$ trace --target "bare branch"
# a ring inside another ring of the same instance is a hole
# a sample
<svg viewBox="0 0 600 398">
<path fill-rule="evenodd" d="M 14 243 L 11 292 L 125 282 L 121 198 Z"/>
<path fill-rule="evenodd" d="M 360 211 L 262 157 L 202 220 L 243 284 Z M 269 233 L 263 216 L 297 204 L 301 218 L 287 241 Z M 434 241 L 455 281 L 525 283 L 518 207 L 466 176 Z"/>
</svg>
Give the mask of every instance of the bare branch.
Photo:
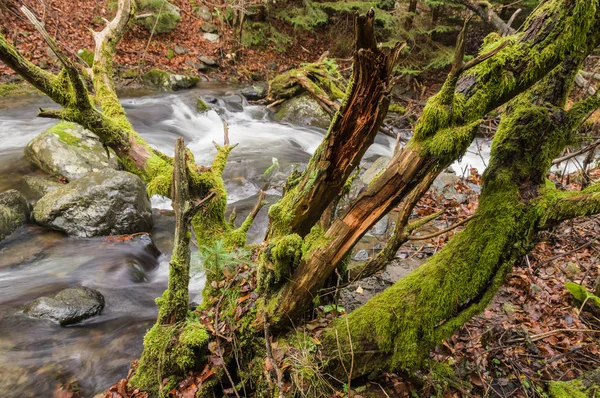
<svg viewBox="0 0 600 398">
<path fill-rule="evenodd" d="M 462 225 L 463 225 L 472 220 L 475 216 L 470 216 L 458 222 L 447 228 L 443 229 L 431 234 L 427 235 L 420 236 L 414 235 L 409 236 L 408 239 L 414 241 L 425 240 L 433 238 L 441 235 L 451 231 Z"/>
<path fill-rule="evenodd" d="M 36 17 L 26 6 L 22 6 L 21 10 L 36 29 L 62 64 L 69 78 L 70 83 L 73 88 L 75 96 L 74 101 L 77 108 L 83 111 L 88 110 L 92 108 L 92 104 L 90 100 L 86 86 L 80 76 L 78 67 L 66 56 L 46 30 L 41 22 Z"/>
</svg>

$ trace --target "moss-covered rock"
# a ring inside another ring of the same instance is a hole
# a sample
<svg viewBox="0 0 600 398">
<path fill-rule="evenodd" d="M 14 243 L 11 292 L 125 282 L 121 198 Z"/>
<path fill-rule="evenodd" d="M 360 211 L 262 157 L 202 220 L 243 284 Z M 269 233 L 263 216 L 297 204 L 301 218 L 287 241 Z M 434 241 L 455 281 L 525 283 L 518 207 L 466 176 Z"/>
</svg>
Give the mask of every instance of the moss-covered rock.
<svg viewBox="0 0 600 398">
<path fill-rule="evenodd" d="M 30 191 L 38 197 L 41 197 L 50 192 L 60 187 L 62 184 L 57 181 L 53 179 L 48 177 L 30 176 L 26 176 L 22 179 L 28 187 Z"/>
<path fill-rule="evenodd" d="M 167 33 L 175 29 L 177 24 L 181 18 L 179 8 L 164 0 L 141 0 L 139 3 L 139 10 L 138 15 L 146 15 L 146 16 L 137 20 L 150 32 L 159 33 Z"/>
<path fill-rule="evenodd" d="M 170 72 L 155 68 L 154 68 L 146 72 L 142 77 L 144 82 L 149 85 L 164 91 L 175 91 L 194 87 L 199 82 L 199 78 L 196 76 L 182 75 L 174 74 Z"/>
<path fill-rule="evenodd" d="M 196 108 L 199 114 L 200 113 L 204 113 L 212 109 L 211 108 L 201 97 L 198 97 L 197 99 Z"/>
<path fill-rule="evenodd" d="M 5 97 L 19 96 L 30 95 L 34 94 L 41 95 L 41 92 L 36 89 L 27 82 L 22 81 L 20 82 L 12 82 L 4 83 L 0 84 L 0 98 Z"/>
<path fill-rule="evenodd" d="M 286 122 L 297 125 L 304 125 L 318 127 L 327 129 L 331 121 L 330 115 L 320 106 L 318 102 L 309 96 L 305 94 L 288 100 L 287 100 L 281 104 L 275 114 L 275 118 L 279 121 Z"/>
<path fill-rule="evenodd" d="M 13 232 L 20 226 L 27 222 L 29 215 L 29 206 L 24 196 L 16 190 L 10 190 L 5 192 L 0 193 L 0 241 L 2 240 Z"/>
<path fill-rule="evenodd" d="M 113 150 L 105 148 L 95 134 L 74 123 L 60 122 L 40 134 L 28 143 L 25 149 L 25 156 L 31 162 L 47 173 L 55 176 L 64 177 L 71 181 L 80 178 L 89 173 L 109 168 L 118 169 L 118 162 L 117 157 Z"/>
<path fill-rule="evenodd" d="M 33 217 L 37 223 L 73 236 L 84 237 L 129 234 L 139 232 L 149 232 L 152 226 L 152 212 L 145 185 L 140 178 L 128 172 L 107 169 L 102 171 L 89 174 L 71 183 L 63 186 L 47 194 L 36 203 L 33 213 Z"/>
</svg>

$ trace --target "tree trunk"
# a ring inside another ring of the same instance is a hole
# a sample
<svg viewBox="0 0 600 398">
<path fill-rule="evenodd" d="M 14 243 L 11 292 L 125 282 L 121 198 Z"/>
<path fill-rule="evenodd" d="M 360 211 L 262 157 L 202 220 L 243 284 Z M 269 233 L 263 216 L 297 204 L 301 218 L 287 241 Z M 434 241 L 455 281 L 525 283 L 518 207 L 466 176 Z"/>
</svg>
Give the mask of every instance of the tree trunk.
<svg viewBox="0 0 600 398">
<path fill-rule="evenodd" d="M 439 252 L 423 265 L 348 316 L 348 322 L 339 319 L 323 339 L 325 350 L 335 359 L 341 347 L 345 362 L 354 361 L 355 377 L 368 374 L 385 363 L 386 368 L 409 368 L 417 366 L 428 356 L 429 349 L 450 336 L 467 321 L 487 306 L 515 262 L 528 252 L 535 242 L 537 232 L 568 218 L 593 214 L 600 211 L 598 187 L 579 193 L 567 193 L 545 188 L 545 178 L 554 158 L 562 152 L 580 123 L 600 105 L 599 96 L 582 101 L 569 111 L 563 110 L 567 96 L 584 57 L 580 55 L 576 57 L 569 57 L 549 76 L 529 91 L 509 103 L 493 140 L 490 163 L 483 176 L 483 186 L 478 208 L 472 221 Z M 331 364 L 333 374 L 339 376 L 340 365 L 335 362 Z M 350 343 L 355 354 L 350 358 Z"/>
<path fill-rule="evenodd" d="M 284 324 L 301 315 L 311 304 L 323 282 L 349 253 L 359 239 L 378 221 L 406 198 L 428 174 L 438 174 L 464 153 L 472 141 L 481 117 L 501 104 L 523 92 L 539 80 L 571 53 L 589 52 L 595 47 L 600 36 L 599 22 L 596 18 L 596 2 L 577 1 L 566 4 L 562 1 L 548 1 L 539 6 L 525 24 L 524 31 L 489 50 L 492 56 L 480 55 L 483 60 L 467 71 L 450 75 L 439 93 L 429 100 L 415 127 L 415 135 L 406 146 L 396 153 L 386 168 L 349 206 L 327 231 L 322 231 L 319 245 L 310 248 L 310 253 L 304 255 L 289 282 L 277 295 L 278 306 L 270 315 Z M 320 190 L 327 190 L 326 186 L 318 184 Z M 464 65 L 456 70 L 464 70 Z M 286 200 L 287 192 L 281 202 Z"/>
</svg>

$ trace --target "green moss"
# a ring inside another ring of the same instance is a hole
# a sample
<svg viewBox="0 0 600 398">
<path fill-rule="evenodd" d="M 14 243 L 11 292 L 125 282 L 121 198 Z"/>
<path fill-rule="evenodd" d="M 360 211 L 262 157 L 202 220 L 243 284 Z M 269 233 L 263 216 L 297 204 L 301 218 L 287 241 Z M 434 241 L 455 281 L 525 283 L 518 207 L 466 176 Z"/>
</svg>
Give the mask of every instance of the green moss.
<svg viewBox="0 0 600 398">
<path fill-rule="evenodd" d="M 147 333 L 144 338 L 144 351 L 130 383 L 133 386 L 149 393 L 150 397 L 166 396 L 168 391 L 196 364 L 205 359 L 208 352 L 207 346 L 209 339 L 209 335 L 205 328 L 196 320 L 189 320 L 183 325 L 165 325 L 155 324 Z M 162 387 L 164 378 L 169 379 L 169 386 Z"/>
<path fill-rule="evenodd" d="M 303 7 L 289 7 L 283 8 L 276 12 L 276 17 L 291 24 L 295 28 L 306 30 L 310 30 L 320 25 L 325 24 L 328 20 L 328 16 L 323 10 L 310 0 L 303 0 Z"/>
<path fill-rule="evenodd" d="M 166 71 L 156 68 L 152 68 L 143 75 L 144 80 L 149 82 L 155 86 L 161 87 L 166 83 L 164 82 L 169 80 L 170 73 Z"/>
<path fill-rule="evenodd" d="M 352 340 L 360 346 L 354 350 L 369 350 L 370 344 L 376 344 L 381 352 L 389 353 L 388 365 L 392 367 L 412 368 L 420 366 L 431 348 L 450 335 L 465 322 L 487 306 L 516 260 L 531 249 L 546 211 L 535 198 L 541 193 L 544 198 L 545 177 L 553 159 L 560 154 L 568 141 L 573 127 L 562 108 L 577 68 L 558 67 L 547 77 L 526 93 L 509 103 L 493 140 L 490 162 L 483 176 L 483 186 L 476 215 L 477 221 L 470 223 L 425 264 L 353 312 L 348 316 Z M 457 149 L 468 145 L 467 133 L 459 131 L 464 127 L 446 128 L 455 123 L 442 94 L 430 104 L 428 122 L 435 126 L 422 126 L 418 139 L 428 152 L 441 159 L 440 169 L 458 153 Z M 339 320 L 336 325 L 339 336 L 344 336 L 346 323 Z M 335 344 L 335 336 L 330 332 L 326 337 L 327 344 Z M 432 118 L 432 114 L 438 114 L 439 120 Z"/>
<path fill-rule="evenodd" d="M 272 44 L 274 49 L 281 52 L 285 51 L 288 44 L 292 43 L 292 38 L 278 29 L 269 24 L 262 22 L 248 22 L 244 25 L 244 29 L 242 35 L 242 44 L 246 47 L 264 47 L 269 44 Z"/>
<path fill-rule="evenodd" d="M 0 98 L 4 97 L 15 96 L 19 96 L 35 94 L 41 94 L 39 91 L 26 82 L 21 82 L 19 83 L 6 83 L 0 84 Z"/>
<path fill-rule="evenodd" d="M 173 165 L 169 162 L 154 153 L 146 162 L 145 169 L 146 174 L 151 178 L 147 185 L 148 196 L 156 195 L 170 196 L 173 171 Z"/>
<path fill-rule="evenodd" d="M 292 271 L 298 264 L 302 255 L 302 246 L 303 242 L 301 237 L 296 234 L 291 234 L 283 237 L 277 240 L 271 250 L 271 257 L 273 261 L 274 269 L 273 268 L 276 283 L 281 281 L 290 276 Z"/>
<path fill-rule="evenodd" d="M 94 57 L 94 52 L 86 48 L 83 48 L 79 50 L 78 49 L 77 53 L 80 58 L 89 66 L 91 67 L 93 65 Z"/>
<path fill-rule="evenodd" d="M 211 108 L 208 104 L 207 106 L 206 102 L 200 97 L 197 98 L 196 108 L 199 114 L 200 113 L 204 113 L 210 110 L 211 110 Z"/>
<path fill-rule="evenodd" d="M 394 113 L 396 113 L 402 115 L 406 114 L 407 110 L 406 108 L 396 103 L 392 103 L 394 104 L 390 104 L 388 111 Z"/>
<path fill-rule="evenodd" d="M 61 141 L 66 144 L 72 146 L 79 146 L 87 148 L 87 147 L 81 144 L 81 139 L 75 136 L 68 131 L 77 129 L 77 125 L 73 123 L 67 122 L 60 122 L 51 127 L 46 131 L 49 133 L 58 136 Z"/>
<path fill-rule="evenodd" d="M 551 398 L 587 398 L 591 396 L 585 393 L 585 387 L 581 381 L 577 380 L 567 382 L 557 381 L 550 382 L 549 387 L 549 394 Z"/>
</svg>

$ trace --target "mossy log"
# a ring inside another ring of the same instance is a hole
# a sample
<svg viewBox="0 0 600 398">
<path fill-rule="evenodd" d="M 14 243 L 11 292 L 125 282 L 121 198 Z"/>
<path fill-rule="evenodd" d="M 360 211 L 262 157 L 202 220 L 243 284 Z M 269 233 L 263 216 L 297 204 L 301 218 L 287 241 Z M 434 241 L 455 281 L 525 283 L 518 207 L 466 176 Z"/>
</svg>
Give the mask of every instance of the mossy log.
<svg viewBox="0 0 600 398">
<path fill-rule="evenodd" d="M 345 80 L 339 71 L 336 62 L 323 57 L 314 63 L 306 63 L 297 68 L 288 71 L 282 74 L 278 75 L 269 82 L 268 99 L 271 102 L 293 98 L 305 92 L 307 92 L 325 105 L 335 109 L 339 108 L 336 101 L 343 99 L 347 84 Z"/>
<path fill-rule="evenodd" d="M 323 283 L 348 254 L 357 241 L 378 221 L 406 198 L 429 173 L 436 175 L 464 153 L 472 141 L 480 120 L 485 114 L 531 87 L 570 55 L 588 54 L 597 44 L 600 37 L 598 1 L 578 1 L 548 0 L 540 5 L 531 15 L 520 32 L 496 42 L 487 44 L 482 51 L 481 62 L 470 62 L 470 70 L 459 64 L 450 74 L 440 92 L 429 100 L 415 127 L 415 134 L 407 146 L 397 151 L 386 168 L 348 207 L 323 235 L 324 244 L 314 248 L 312 253 L 304 255 L 287 286 L 279 292 L 276 299 L 280 305 L 271 316 L 284 322 L 299 315 L 308 308 Z M 312 214 L 311 208 L 298 211 L 291 205 L 284 210 L 269 214 L 278 216 L 289 226 L 301 226 L 303 233 L 320 218 L 312 216 L 310 222 L 305 221 L 305 214 Z M 326 179 L 310 188 L 320 192 L 329 190 L 333 183 Z M 286 198 L 291 194 L 287 192 L 280 202 L 282 207 L 293 199 Z M 326 208 L 328 203 L 325 201 L 311 206 Z M 310 175 L 305 174 L 304 179 L 311 183 Z M 288 228 L 288 232 L 297 232 L 294 228 Z M 272 229 L 276 220 L 271 220 Z"/>
<path fill-rule="evenodd" d="M 483 186 L 475 218 L 440 251 L 422 266 L 349 315 L 348 320 L 340 319 L 322 340 L 334 359 L 341 345 L 345 361 L 354 360 L 356 376 L 367 374 L 384 364 L 390 368 L 413 368 L 419 366 L 428 356 L 429 349 L 451 335 L 468 320 L 487 306 L 515 262 L 530 250 L 536 242 L 537 233 L 569 218 L 594 214 L 600 212 L 600 198 L 598 185 L 581 192 L 562 192 L 546 186 L 545 178 L 554 158 L 560 154 L 571 140 L 573 133 L 584 119 L 600 106 L 600 96 L 592 97 L 577 104 L 568 111 L 564 110 L 566 99 L 583 58 L 580 54 L 576 57 L 569 57 L 545 79 L 529 91 L 509 103 L 493 140 L 490 163 L 483 176 Z M 350 359 L 350 333 L 355 355 Z"/>
</svg>

